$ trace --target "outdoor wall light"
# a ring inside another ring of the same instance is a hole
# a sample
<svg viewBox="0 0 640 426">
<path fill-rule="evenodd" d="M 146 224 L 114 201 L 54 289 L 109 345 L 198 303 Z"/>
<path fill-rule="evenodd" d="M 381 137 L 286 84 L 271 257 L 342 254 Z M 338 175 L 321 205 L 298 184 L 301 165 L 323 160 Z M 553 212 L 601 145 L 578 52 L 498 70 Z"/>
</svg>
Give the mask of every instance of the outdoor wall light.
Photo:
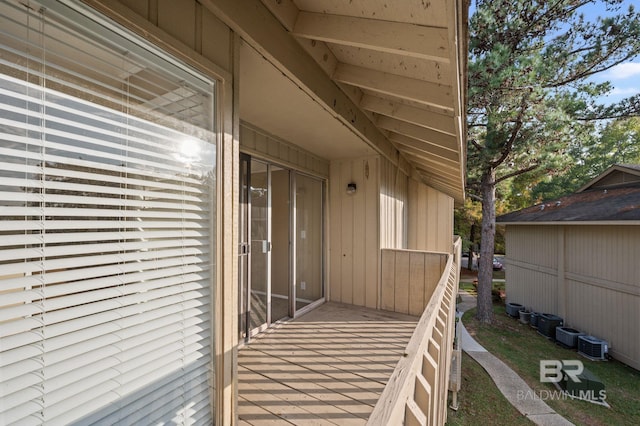
<svg viewBox="0 0 640 426">
<path fill-rule="evenodd" d="M 355 193 L 357 188 L 356 187 L 356 183 L 352 183 L 354 182 L 347 184 L 346 192 L 350 195 Z"/>
</svg>

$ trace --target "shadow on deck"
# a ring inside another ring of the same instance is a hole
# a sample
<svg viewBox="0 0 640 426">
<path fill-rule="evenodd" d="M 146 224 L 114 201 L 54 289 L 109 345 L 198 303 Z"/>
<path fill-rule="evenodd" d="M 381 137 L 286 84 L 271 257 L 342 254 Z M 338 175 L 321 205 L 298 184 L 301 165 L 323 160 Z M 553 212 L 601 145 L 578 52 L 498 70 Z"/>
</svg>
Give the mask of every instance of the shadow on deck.
<svg viewBox="0 0 640 426">
<path fill-rule="evenodd" d="M 239 424 L 291 424 L 338 425 L 365 424 L 404 351 L 418 322 L 418 317 L 336 303 L 327 303 L 301 317 L 270 329 L 239 351 L 238 360 L 239 384 Z"/>
</svg>

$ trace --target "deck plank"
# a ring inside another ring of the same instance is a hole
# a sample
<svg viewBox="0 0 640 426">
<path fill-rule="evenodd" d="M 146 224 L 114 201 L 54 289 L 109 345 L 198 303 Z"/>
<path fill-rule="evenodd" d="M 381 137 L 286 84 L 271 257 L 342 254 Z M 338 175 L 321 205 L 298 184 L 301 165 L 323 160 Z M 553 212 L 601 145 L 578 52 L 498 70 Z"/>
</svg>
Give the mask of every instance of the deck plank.
<svg viewBox="0 0 640 426">
<path fill-rule="evenodd" d="M 417 317 L 335 303 L 326 303 L 303 316 L 291 321 L 282 323 L 255 338 L 251 343 L 240 350 L 238 355 L 239 389 L 239 420 L 245 424 L 257 425 L 268 424 L 279 424 L 358 425 L 365 424 L 405 348 L 418 321 Z"/>
</svg>

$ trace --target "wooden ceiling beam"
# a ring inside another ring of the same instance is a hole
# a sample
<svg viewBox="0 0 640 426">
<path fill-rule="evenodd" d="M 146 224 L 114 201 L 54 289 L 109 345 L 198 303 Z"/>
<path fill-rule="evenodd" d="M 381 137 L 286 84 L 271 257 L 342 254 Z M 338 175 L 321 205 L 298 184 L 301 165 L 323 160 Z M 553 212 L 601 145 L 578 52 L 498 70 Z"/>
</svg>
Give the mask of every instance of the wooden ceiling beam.
<svg viewBox="0 0 640 426">
<path fill-rule="evenodd" d="M 331 114 L 361 137 L 372 148 L 393 162 L 395 148 L 362 110 L 335 83 L 305 50 L 266 6 L 259 0 L 245 0 L 241 2 L 234 0 L 200 0 L 200 3 L 214 14 L 303 90 Z M 294 9 L 289 14 L 295 13 Z"/>
<path fill-rule="evenodd" d="M 427 128 L 455 137 L 456 131 L 453 115 L 446 115 L 424 109 L 411 106 L 374 96 L 369 95 L 365 95 L 360 102 L 360 106 L 365 110 Z"/>
<path fill-rule="evenodd" d="M 459 165 L 452 165 L 441 158 L 429 155 L 429 153 L 408 147 L 404 147 L 400 150 L 408 155 L 411 155 L 411 160 L 416 168 L 420 166 L 436 170 L 453 178 L 455 176 L 459 174 Z"/>
<path fill-rule="evenodd" d="M 381 115 L 377 116 L 376 124 L 381 128 L 419 140 L 427 142 L 435 146 L 450 150 L 458 155 L 458 144 L 455 136 L 450 135 L 439 132 L 423 127 L 419 126 L 393 118 Z"/>
<path fill-rule="evenodd" d="M 441 161 L 446 162 L 453 166 L 457 166 L 459 163 L 459 158 L 458 154 L 452 151 L 444 149 L 436 145 L 434 145 L 395 133 L 390 133 L 389 138 L 398 149 L 403 150 L 410 148 L 416 151 L 411 152 L 421 153 L 425 156 L 432 156 L 439 159 Z"/>
<path fill-rule="evenodd" d="M 339 63 L 332 77 L 335 81 L 360 87 L 374 92 L 381 93 L 406 99 L 417 102 L 422 104 L 445 108 L 449 110 L 453 111 L 453 94 L 450 86 L 443 85 L 401 76 L 343 63 Z"/>
<path fill-rule="evenodd" d="M 329 43 L 345 45 L 429 60 L 445 63 L 449 63 L 450 59 L 448 33 L 446 28 L 429 27 L 412 24 L 318 13 L 300 12 L 292 32 L 298 37 L 323 41 Z"/>
</svg>

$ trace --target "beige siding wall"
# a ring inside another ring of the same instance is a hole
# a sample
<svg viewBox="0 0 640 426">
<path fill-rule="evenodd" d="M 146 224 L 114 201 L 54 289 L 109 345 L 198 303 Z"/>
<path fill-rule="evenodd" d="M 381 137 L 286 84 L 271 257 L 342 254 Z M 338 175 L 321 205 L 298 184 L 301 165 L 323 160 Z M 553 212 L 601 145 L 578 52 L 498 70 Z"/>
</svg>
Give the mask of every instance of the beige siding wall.
<svg viewBox="0 0 640 426">
<path fill-rule="evenodd" d="M 558 242 L 557 229 L 552 226 L 519 226 L 515 227 L 509 227 L 507 246 L 508 256 L 509 261 L 516 261 L 522 263 L 524 267 L 542 267 L 557 270 L 558 262 Z"/>
<path fill-rule="evenodd" d="M 380 158 L 380 245 L 384 248 L 392 248 L 399 249 L 407 247 L 407 216 L 408 184 L 409 178 L 400 168 L 394 165 L 385 158 Z"/>
<path fill-rule="evenodd" d="M 610 352 L 614 357 L 640 370 L 640 271 L 637 260 L 640 255 L 640 226 L 603 226 L 507 226 L 507 265 L 506 270 L 507 300 L 525 305 L 537 311 L 553 313 L 563 317 L 566 325 L 608 341 L 611 345 Z"/>
<path fill-rule="evenodd" d="M 374 308 L 378 306 L 379 258 L 379 180 L 379 160 L 376 156 L 356 159 L 332 161 L 330 165 L 329 196 L 329 300 Z M 355 194 L 346 194 L 347 183 L 356 183 L 357 189 Z"/>
<path fill-rule="evenodd" d="M 428 285 L 435 285 L 442 274 L 440 256 L 436 255 L 437 261 L 418 251 L 451 253 L 453 245 L 453 199 L 409 177 L 404 166 L 397 167 L 388 160 L 378 157 L 368 157 L 352 160 L 332 161 L 330 176 L 330 257 L 330 300 L 417 315 L 423 311 L 430 290 Z M 352 195 L 346 195 L 346 185 L 351 182 L 357 183 L 357 192 Z M 381 269 L 384 275 L 379 278 Z"/>
<path fill-rule="evenodd" d="M 423 184 L 411 178 L 408 183 L 409 196 L 408 215 L 408 249 L 443 252 L 450 253 L 453 245 L 453 216 L 454 200 L 449 196 Z"/>
<path fill-rule="evenodd" d="M 566 273 L 580 274 L 589 277 L 605 278 L 610 281 L 616 282 L 622 285 L 637 286 L 639 281 L 640 266 L 640 226 L 572 226 L 566 228 L 566 248 L 567 252 Z"/>
<path fill-rule="evenodd" d="M 214 63 L 227 71 L 231 70 L 232 59 L 230 46 L 232 35 L 229 28 L 196 0 L 119 0 L 118 2 L 106 0 L 100 0 L 95 3 L 102 3 L 113 9 L 119 9 L 114 3 L 120 3 L 154 26 L 160 29 L 175 40 L 165 39 L 163 41 L 171 43 L 178 41 L 191 50 Z M 91 5 L 95 1 L 86 1 Z"/>
<path fill-rule="evenodd" d="M 610 343 L 612 355 L 640 370 L 640 268 L 638 261 L 640 257 L 640 226 L 566 226 L 566 265 L 565 272 L 567 287 L 567 323 L 580 330 L 606 340 Z"/>
<path fill-rule="evenodd" d="M 406 168 L 394 165 L 383 157 L 380 161 L 380 242 L 382 248 L 405 249 L 445 252 L 450 252 L 453 242 L 453 198 L 421 183 L 407 175 Z"/>
<path fill-rule="evenodd" d="M 557 278 L 556 271 L 550 271 L 537 268 L 533 265 L 513 264 L 509 262 L 506 271 L 506 302 L 519 303 L 538 312 L 551 313 L 558 314 L 557 285 Z M 508 247 L 506 252 L 509 253 Z"/>
<path fill-rule="evenodd" d="M 301 171 L 323 178 L 329 177 L 329 162 L 326 160 L 314 155 L 300 147 L 269 134 L 246 123 L 241 123 L 240 130 L 240 141 L 241 151 L 245 152 L 259 158 L 267 159 L 289 168 Z"/>
<path fill-rule="evenodd" d="M 557 314 L 559 310 L 557 302 L 558 288 L 557 276 L 558 258 L 558 239 L 557 230 L 551 226 L 519 226 L 508 228 L 506 244 L 508 263 L 506 270 L 506 298 L 508 302 L 520 303 L 537 311 Z"/>
<path fill-rule="evenodd" d="M 419 251 L 384 249 L 381 252 L 382 276 L 381 301 L 380 309 L 419 316 L 422 314 L 434 291 L 443 273 L 448 257 L 444 254 L 430 253 Z"/>
</svg>

